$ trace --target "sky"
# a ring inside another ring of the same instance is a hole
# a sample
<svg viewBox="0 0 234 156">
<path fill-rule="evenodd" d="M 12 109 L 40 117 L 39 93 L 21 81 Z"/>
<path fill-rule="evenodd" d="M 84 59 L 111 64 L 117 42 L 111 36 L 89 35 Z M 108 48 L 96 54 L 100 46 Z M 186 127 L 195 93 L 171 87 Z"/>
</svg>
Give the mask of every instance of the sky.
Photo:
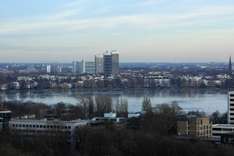
<svg viewBox="0 0 234 156">
<path fill-rule="evenodd" d="M 107 50 L 118 50 L 120 54 L 120 58 L 121 62 L 220 62 L 227 61 L 229 56 L 234 54 L 234 0 L 6 0 L 1 2 L 0 9 L 0 62 L 69 62 L 82 59 L 93 60 L 95 54 L 101 54 Z"/>
</svg>

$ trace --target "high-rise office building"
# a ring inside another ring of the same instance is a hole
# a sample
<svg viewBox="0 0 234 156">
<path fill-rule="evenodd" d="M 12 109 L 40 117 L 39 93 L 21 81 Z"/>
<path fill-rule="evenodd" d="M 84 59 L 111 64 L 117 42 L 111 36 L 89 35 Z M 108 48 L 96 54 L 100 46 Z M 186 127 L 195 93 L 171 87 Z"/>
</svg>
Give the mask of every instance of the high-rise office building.
<svg viewBox="0 0 234 156">
<path fill-rule="evenodd" d="M 82 73 L 80 74 L 85 73 L 85 62 L 86 61 L 82 60 L 79 62 L 79 73 Z"/>
<path fill-rule="evenodd" d="M 119 74 L 119 54 L 117 53 L 112 53 L 112 74 L 115 75 Z"/>
<path fill-rule="evenodd" d="M 106 52 L 103 56 L 104 66 L 104 75 L 107 76 L 111 76 L 112 74 L 112 55 L 110 53 Z"/>
<path fill-rule="evenodd" d="M 91 74 L 95 74 L 95 62 L 94 62 L 89 61 L 85 62 L 85 73 Z"/>
<path fill-rule="evenodd" d="M 77 61 L 73 61 L 72 64 L 72 70 L 73 74 L 77 74 L 78 72 L 79 67 L 78 66 L 78 62 Z"/>
<path fill-rule="evenodd" d="M 119 74 L 119 54 L 115 52 L 116 53 L 112 52 L 108 52 L 108 50 L 105 54 L 104 52 L 103 58 L 104 64 L 103 62 L 104 66 L 104 75 L 108 77 L 109 76 L 111 76 Z"/>
<path fill-rule="evenodd" d="M 72 68 L 73 70 L 72 69 L 73 73 L 74 74 L 81 74 L 85 72 L 85 61 L 83 60 L 81 61 L 73 61 L 72 66 L 73 66 Z"/>
<path fill-rule="evenodd" d="M 95 56 L 95 70 L 96 74 L 102 74 L 104 72 L 103 67 L 103 57 L 101 56 Z"/>
<path fill-rule="evenodd" d="M 51 65 L 47 65 L 46 67 L 46 71 L 49 75 L 51 72 Z"/>
<path fill-rule="evenodd" d="M 229 92 L 228 97 L 228 123 L 230 124 L 234 124 L 234 91 L 230 91 L 232 92 Z"/>
</svg>

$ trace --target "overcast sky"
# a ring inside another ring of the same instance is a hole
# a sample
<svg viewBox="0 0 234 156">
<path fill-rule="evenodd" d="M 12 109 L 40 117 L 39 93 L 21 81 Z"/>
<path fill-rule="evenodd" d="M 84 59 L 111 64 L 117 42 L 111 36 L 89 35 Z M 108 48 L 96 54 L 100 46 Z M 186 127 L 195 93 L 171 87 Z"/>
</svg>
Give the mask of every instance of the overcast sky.
<svg viewBox="0 0 234 156">
<path fill-rule="evenodd" d="M 0 62 L 48 62 L 52 61 L 61 62 L 69 62 L 73 60 L 85 59 L 92 60 L 95 54 L 103 53 L 105 50 L 112 49 L 119 51 L 122 62 L 130 61 L 170 62 L 187 62 L 226 61 L 229 55 L 234 55 L 234 0 L 3 0 L 0 6 Z"/>
</svg>

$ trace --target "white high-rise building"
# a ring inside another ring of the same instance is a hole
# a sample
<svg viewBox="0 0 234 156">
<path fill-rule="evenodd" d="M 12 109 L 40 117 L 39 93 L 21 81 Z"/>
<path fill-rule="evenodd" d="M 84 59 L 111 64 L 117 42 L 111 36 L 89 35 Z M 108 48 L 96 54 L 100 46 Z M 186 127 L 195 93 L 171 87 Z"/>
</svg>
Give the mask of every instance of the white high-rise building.
<svg viewBox="0 0 234 156">
<path fill-rule="evenodd" d="M 72 69 L 73 73 L 74 74 L 80 74 L 85 73 L 85 61 L 83 60 L 81 61 L 73 61 L 72 64 L 73 68 L 72 66 L 73 70 Z"/>
<path fill-rule="evenodd" d="M 112 52 L 112 74 L 114 75 L 118 75 L 119 73 L 119 54 L 116 52 Z"/>
<path fill-rule="evenodd" d="M 51 65 L 47 65 L 46 67 L 46 71 L 47 73 L 51 73 Z"/>
<path fill-rule="evenodd" d="M 82 60 L 79 62 L 79 73 L 82 73 L 80 74 L 85 73 L 85 62 L 86 61 Z"/>
<path fill-rule="evenodd" d="M 103 67 L 103 57 L 101 56 L 95 56 L 95 66 L 96 74 L 100 74 L 104 72 Z"/>
<path fill-rule="evenodd" d="M 234 91 L 230 91 L 232 92 L 229 92 L 228 97 L 228 123 L 230 124 L 234 124 Z"/>
</svg>

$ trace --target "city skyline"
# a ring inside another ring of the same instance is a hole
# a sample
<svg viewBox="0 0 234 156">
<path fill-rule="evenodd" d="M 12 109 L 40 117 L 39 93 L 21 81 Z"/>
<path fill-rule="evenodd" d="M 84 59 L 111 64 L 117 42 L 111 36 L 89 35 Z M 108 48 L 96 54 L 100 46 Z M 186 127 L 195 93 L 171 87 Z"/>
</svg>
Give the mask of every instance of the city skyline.
<svg viewBox="0 0 234 156">
<path fill-rule="evenodd" d="M 234 51 L 234 47 L 232 42 L 234 31 L 234 2 L 230 0 L 208 0 L 205 2 L 201 0 L 194 1 L 192 0 L 128 0 L 115 2 L 102 0 L 98 1 L 78 0 L 69 1 L 65 0 L 38 1 L 34 0 L 29 1 L 25 0 L 20 1 L 14 0 L 6 1 L 0 7 L 0 62 L 69 62 L 82 59 L 88 60 L 92 60 L 95 55 L 103 52 L 107 49 L 117 49 L 121 56 L 121 62 L 226 62 L 227 58 L 233 55 Z"/>
</svg>

